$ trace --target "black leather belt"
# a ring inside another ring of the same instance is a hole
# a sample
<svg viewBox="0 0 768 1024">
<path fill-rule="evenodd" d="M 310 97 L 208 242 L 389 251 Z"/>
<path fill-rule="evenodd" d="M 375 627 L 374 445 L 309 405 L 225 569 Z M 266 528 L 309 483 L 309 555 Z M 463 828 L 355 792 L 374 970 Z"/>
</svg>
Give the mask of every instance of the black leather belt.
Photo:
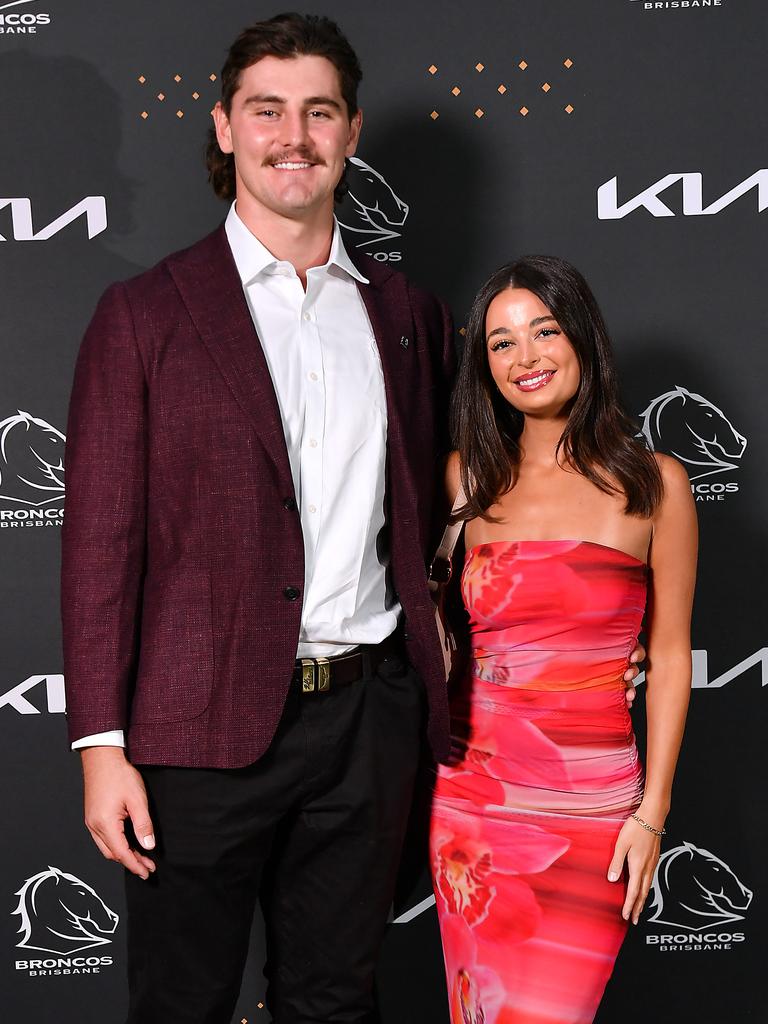
<svg viewBox="0 0 768 1024">
<path fill-rule="evenodd" d="M 378 644 L 364 645 L 346 654 L 330 658 L 305 658 L 296 660 L 292 678 L 292 682 L 305 694 L 329 692 L 333 688 L 348 685 L 361 679 L 364 673 L 364 654 L 368 655 L 371 673 L 375 673 L 381 663 L 391 657 L 404 654 L 404 647 L 400 633 L 397 631 Z"/>
</svg>

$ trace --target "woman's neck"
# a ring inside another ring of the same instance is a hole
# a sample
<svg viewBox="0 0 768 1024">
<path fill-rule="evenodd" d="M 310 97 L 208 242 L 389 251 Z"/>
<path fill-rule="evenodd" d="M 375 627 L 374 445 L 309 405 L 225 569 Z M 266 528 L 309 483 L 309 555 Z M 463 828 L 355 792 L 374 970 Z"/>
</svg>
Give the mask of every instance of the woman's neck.
<svg viewBox="0 0 768 1024">
<path fill-rule="evenodd" d="M 538 419 L 527 415 L 519 442 L 521 453 L 521 461 L 531 467 L 542 468 L 554 468 L 558 463 L 557 447 L 567 424 L 567 417 L 547 418 Z"/>
</svg>

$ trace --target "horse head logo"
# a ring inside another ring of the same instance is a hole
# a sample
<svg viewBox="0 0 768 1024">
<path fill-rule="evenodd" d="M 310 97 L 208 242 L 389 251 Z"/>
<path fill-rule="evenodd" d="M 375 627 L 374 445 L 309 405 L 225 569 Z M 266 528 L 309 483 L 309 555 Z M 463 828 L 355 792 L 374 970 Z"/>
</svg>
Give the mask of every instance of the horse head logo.
<svg viewBox="0 0 768 1024">
<path fill-rule="evenodd" d="M 17 414 L 0 421 L 0 497 L 27 505 L 38 506 L 60 499 L 64 492 L 64 453 L 66 437 L 46 421 L 19 410 Z"/>
<path fill-rule="evenodd" d="M 21 917 L 19 932 L 22 936 L 17 947 L 41 950 L 61 955 L 67 955 L 111 942 L 111 938 L 103 937 L 113 935 L 120 919 L 104 902 L 92 888 L 75 876 L 51 866 L 26 880 L 18 892 L 19 902 L 13 914 Z"/>
<path fill-rule="evenodd" d="M 700 932 L 727 922 L 742 920 L 751 903 L 753 893 L 743 885 L 728 865 L 708 851 L 685 842 L 661 856 L 655 872 L 652 887 L 652 914 L 649 920 L 679 927 L 687 931 Z"/>
<path fill-rule="evenodd" d="M 379 172 L 357 157 L 350 157 L 347 163 L 346 177 L 348 193 L 343 202 L 338 218 L 340 225 L 349 231 L 366 236 L 363 240 L 357 243 L 358 247 L 374 241 L 397 237 L 402 233 L 396 229 L 403 227 L 410 208 L 397 195 Z"/>
<path fill-rule="evenodd" d="M 748 442 L 733 426 L 720 409 L 703 397 L 678 386 L 675 389 L 655 398 L 642 413 L 642 432 L 651 448 L 669 452 L 686 466 L 691 481 L 736 468 L 737 464 L 729 460 L 741 459 Z"/>
</svg>

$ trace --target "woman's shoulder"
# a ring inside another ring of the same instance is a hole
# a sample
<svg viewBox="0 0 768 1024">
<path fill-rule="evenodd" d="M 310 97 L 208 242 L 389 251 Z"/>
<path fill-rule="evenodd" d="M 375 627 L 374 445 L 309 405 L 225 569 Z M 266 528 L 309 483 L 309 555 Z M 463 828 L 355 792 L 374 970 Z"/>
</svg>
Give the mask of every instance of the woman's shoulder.
<svg viewBox="0 0 768 1024">
<path fill-rule="evenodd" d="M 695 504 L 687 471 L 677 459 L 669 455 L 655 452 L 654 456 L 661 475 L 663 490 L 661 502 L 654 518 L 656 525 L 668 520 L 676 521 L 680 516 L 682 522 L 692 523 L 696 517 Z"/>
<path fill-rule="evenodd" d="M 674 457 L 664 453 L 654 452 L 653 454 L 661 475 L 665 496 L 669 494 L 673 495 L 682 493 L 690 495 L 690 482 L 687 472 L 681 463 Z"/>
</svg>

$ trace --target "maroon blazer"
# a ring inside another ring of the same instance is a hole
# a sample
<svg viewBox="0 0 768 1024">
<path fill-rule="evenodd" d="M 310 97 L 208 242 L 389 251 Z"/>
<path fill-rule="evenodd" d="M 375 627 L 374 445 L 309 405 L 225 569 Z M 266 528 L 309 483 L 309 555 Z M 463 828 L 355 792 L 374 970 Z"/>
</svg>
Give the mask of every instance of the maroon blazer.
<svg viewBox="0 0 768 1024">
<path fill-rule="evenodd" d="M 223 228 L 132 280 L 111 286 L 100 301 L 78 356 L 68 425 L 61 611 L 70 739 L 118 728 L 126 730 L 129 757 L 136 763 L 236 768 L 256 761 L 269 745 L 280 717 L 291 678 L 299 634 L 304 578 L 303 540 L 277 400 Z M 386 266 L 360 256 L 360 268 L 371 284 L 358 286 L 376 336 L 384 374 L 388 413 L 388 495 L 392 577 L 405 613 L 408 650 L 429 694 L 429 738 L 438 759 L 448 753 L 447 701 L 425 565 L 432 536 L 438 458 L 445 445 L 447 402 L 454 360 L 451 321 L 445 306 Z"/>
</svg>

